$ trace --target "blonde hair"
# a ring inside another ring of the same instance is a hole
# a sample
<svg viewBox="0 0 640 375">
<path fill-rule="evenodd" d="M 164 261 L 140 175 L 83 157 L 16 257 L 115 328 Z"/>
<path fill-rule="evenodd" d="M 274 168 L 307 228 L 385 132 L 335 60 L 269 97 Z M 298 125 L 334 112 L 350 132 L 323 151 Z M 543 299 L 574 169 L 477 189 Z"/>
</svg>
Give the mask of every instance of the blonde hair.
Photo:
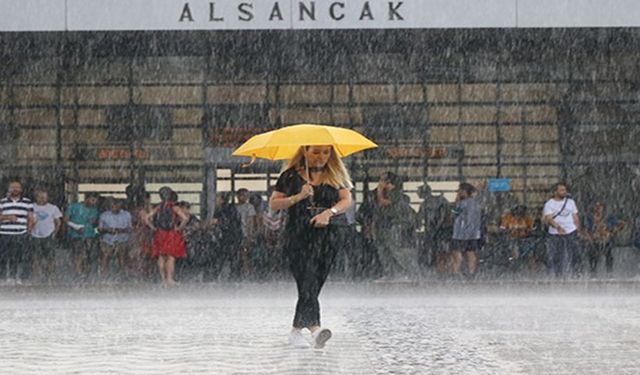
<svg viewBox="0 0 640 375">
<path fill-rule="evenodd" d="M 328 161 L 326 165 L 322 183 L 329 185 L 337 189 L 344 188 L 350 190 L 354 187 L 353 186 L 349 173 L 341 159 L 337 155 L 332 145 L 331 148 L 331 153 Z M 293 158 L 284 163 L 284 171 L 292 168 L 296 169 L 305 167 L 305 158 L 304 154 L 305 150 L 313 146 L 301 146 L 296 153 Z"/>
</svg>

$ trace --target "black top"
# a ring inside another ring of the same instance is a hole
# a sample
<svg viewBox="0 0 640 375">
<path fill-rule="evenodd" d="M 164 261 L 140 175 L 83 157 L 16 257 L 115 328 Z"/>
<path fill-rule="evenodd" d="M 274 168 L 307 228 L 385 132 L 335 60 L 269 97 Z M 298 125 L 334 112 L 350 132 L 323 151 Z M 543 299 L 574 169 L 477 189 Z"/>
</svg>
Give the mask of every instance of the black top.
<svg viewBox="0 0 640 375">
<path fill-rule="evenodd" d="M 287 223 L 287 228 L 298 228 L 307 226 L 312 217 L 333 206 L 340 201 L 339 190 L 327 184 L 322 184 L 317 186 L 313 186 L 314 194 L 312 198 L 307 198 L 298 202 L 288 209 L 289 219 Z M 288 196 L 298 194 L 306 182 L 294 168 L 290 168 L 281 174 L 276 184 L 275 190 Z M 330 225 L 348 225 L 345 213 L 333 216 L 330 220 Z"/>
</svg>

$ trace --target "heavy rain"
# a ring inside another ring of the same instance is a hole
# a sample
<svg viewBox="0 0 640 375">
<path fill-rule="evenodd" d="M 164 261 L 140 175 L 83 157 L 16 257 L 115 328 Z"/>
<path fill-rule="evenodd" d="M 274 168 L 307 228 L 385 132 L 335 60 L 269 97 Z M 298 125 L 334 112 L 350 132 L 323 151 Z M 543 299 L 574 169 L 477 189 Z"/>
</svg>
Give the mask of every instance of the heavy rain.
<svg viewBox="0 0 640 375">
<path fill-rule="evenodd" d="M 129 7 L 118 2 L 53 2 L 40 10 L 36 0 L 8 1 L 0 3 L 0 372 L 11 374 L 179 374 L 498 374 L 639 373 L 640 367 L 638 328 L 640 321 L 640 134 L 636 116 L 640 115 L 640 32 L 628 15 L 640 15 L 640 6 L 576 8 L 581 1 L 564 0 L 580 17 L 566 18 L 567 8 L 550 6 L 544 21 L 529 1 L 488 1 L 486 7 L 453 0 L 437 14 L 439 1 L 217 1 L 137 2 Z M 519 17 L 502 20 L 500 3 Z"/>
</svg>

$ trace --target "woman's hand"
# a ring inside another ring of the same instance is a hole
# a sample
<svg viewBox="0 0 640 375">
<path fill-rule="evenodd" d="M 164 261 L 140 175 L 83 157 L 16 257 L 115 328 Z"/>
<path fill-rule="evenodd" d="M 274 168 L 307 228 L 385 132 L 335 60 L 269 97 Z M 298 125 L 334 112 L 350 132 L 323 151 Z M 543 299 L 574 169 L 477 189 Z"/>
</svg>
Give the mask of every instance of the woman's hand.
<svg viewBox="0 0 640 375">
<path fill-rule="evenodd" d="M 313 186 L 307 183 L 302 188 L 299 194 L 298 194 L 300 198 L 299 200 L 302 200 L 314 195 L 314 193 Z"/>
<path fill-rule="evenodd" d="M 310 222 L 314 227 L 318 228 L 322 228 L 328 226 L 330 219 L 333 215 L 331 211 L 330 210 L 326 210 L 321 213 L 313 217 L 310 221 Z"/>
<path fill-rule="evenodd" d="M 292 199 L 294 204 L 299 202 L 304 199 L 306 199 L 313 196 L 313 186 L 310 185 L 312 184 L 306 184 L 302 186 L 302 188 L 299 193 L 295 195 Z"/>
</svg>

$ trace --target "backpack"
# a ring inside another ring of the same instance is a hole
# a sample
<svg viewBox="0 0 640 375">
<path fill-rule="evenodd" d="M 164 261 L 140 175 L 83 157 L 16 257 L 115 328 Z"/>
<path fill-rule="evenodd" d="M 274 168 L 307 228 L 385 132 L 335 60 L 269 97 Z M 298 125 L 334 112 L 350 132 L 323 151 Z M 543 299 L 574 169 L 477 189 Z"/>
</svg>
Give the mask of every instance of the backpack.
<svg viewBox="0 0 640 375">
<path fill-rule="evenodd" d="M 173 204 L 169 203 L 161 204 L 159 209 L 155 217 L 154 225 L 159 229 L 167 231 L 174 229 L 175 225 L 175 213 L 173 210 Z"/>
</svg>

